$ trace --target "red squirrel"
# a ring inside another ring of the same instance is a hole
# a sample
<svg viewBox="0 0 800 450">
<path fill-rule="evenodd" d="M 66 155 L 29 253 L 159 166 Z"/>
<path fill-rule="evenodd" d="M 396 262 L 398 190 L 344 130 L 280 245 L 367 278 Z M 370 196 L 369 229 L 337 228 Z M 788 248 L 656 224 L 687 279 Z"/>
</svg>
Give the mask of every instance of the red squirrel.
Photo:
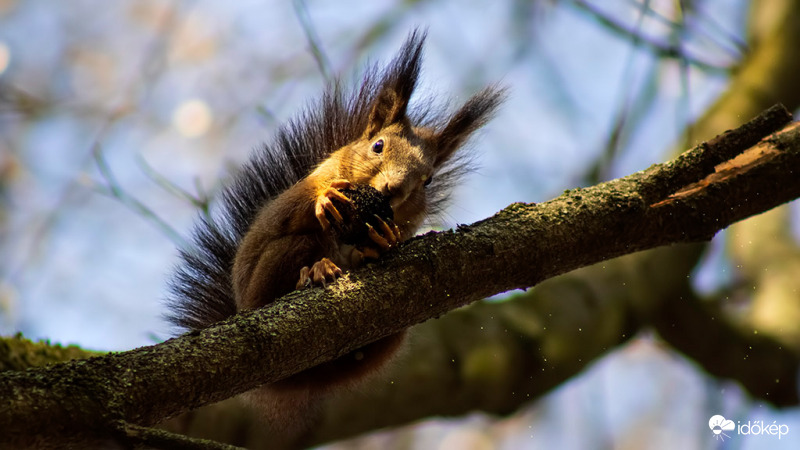
<svg viewBox="0 0 800 450">
<path fill-rule="evenodd" d="M 181 251 L 182 262 L 172 282 L 170 321 L 186 329 L 201 329 L 243 310 L 261 307 L 294 290 L 333 282 L 342 272 L 359 266 L 363 260 L 377 257 L 412 236 L 428 215 L 440 209 L 463 166 L 453 155 L 477 129 L 485 124 L 503 100 L 503 89 L 490 86 L 474 96 L 452 114 L 437 112 L 427 104 L 411 110 L 408 104 L 418 80 L 425 33 L 413 31 L 394 60 L 382 70 L 368 70 L 359 88 L 348 92 L 336 81 L 328 87 L 319 101 L 280 129 L 271 144 L 256 151 L 222 193 L 220 211 L 213 217 L 201 217 L 194 230 L 193 247 Z M 398 349 L 403 333 L 379 340 L 338 359 L 307 370 L 259 390 L 264 396 L 284 391 L 314 394 L 360 378 L 382 365 Z M 351 199 L 341 191 L 366 184 L 386 197 L 394 218 L 379 221 L 367 226 L 367 238 L 356 245 L 344 243 L 333 230 L 335 224 L 344 220 L 341 209 L 350 207 Z"/>
</svg>

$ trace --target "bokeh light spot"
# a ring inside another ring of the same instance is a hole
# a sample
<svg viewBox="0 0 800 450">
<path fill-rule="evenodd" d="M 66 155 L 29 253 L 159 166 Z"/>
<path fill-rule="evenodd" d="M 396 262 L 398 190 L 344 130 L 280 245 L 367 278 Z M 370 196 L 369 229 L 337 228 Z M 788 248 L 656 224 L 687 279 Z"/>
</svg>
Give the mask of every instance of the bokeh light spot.
<svg viewBox="0 0 800 450">
<path fill-rule="evenodd" d="M 9 46 L 4 42 L 0 41 L 0 75 L 2 75 L 7 69 L 9 65 L 11 56 Z"/>
<path fill-rule="evenodd" d="M 193 99 L 184 102 L 177 107 L 174 112 L 172 117 L 173 125 L 179 133 L 187 137 L 192 138 L 201 136 L 208 132 L 212 121 L 212 113 L 210 107 L 203 100 Z"/>
</svg>

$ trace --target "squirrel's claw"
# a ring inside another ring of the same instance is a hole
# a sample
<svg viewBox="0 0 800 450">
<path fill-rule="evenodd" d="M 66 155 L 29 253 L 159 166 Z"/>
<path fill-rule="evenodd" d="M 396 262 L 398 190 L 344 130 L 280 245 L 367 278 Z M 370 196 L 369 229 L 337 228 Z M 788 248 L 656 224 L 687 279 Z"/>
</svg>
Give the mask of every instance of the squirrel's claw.
<svg viewBox="0 0 800 450">
<path fill-rule="evenodd" d="M 331 200 L 335 199 L 347 204 L 351 204 L 351 200 L 345 195 L 338 190 L 341 189 L 346 189 L 351 187 L 351 183 L 346 180 L 333 180 L 330 184 L 317 198 L 315 205 L 315 215 L 321 226 L 324 232 L 330 228 L 330 223 L 326 215 L 326 212 L 332 216 L 333 220 L 342 223 L 344 220 L 341 214 Z"/>
<path fill-rule="evenodd" d="M 372 247 L 361 247 L 352 249 L 350 256 L 350 261 L 351 267 L 358 267 L 362 264 L 364 260 L 370 259 L 377 260 L 380 256 L 380 251 Z"/>
<path fill-rule="evenodd" d="M 375 215 L 382 230 L 383 234 L 387 239 L 392 246 L 394 246 L 401 241 L 401 233 L 398 226 L 391 220 L 385 221 L 379 217 L 380 216 Z"/>
<path fill-rule="evenodd" d="M 307 265 L 300 269 L 300 276 L 298 281 L 296 285 L 296 290 L 306 289 L 304 288 L 310 287 L 311 283 L 311 279 L 309 275 L 310 273 L 310 269 Z"/>
<path fill-rule="evenodd" d="M 338 179 L 330 182 L 329 186 L 332 188 L 337 189 L 349 189 L 352 187 L 352 183 L 350 181 L 343 179 Z M 345 201 L 349 201 L 349 199 L 342 194 L 342 196 Z"/>
<path fill-rule="evenodd" d="M 371 224 L 367 224 L 369 238 L 383 250 L 385 251 L 390 249 L 391 247 L 387 239 L 380 235 Z"/>
<path fill-rule="evenodd" d="M 386 251 L 397 245 L 397 244 L 401 239 L 400 231 L 394 222 L 390 220 L 388 223 L 378 216 L 376 214 L 377 225 L 380 229 L 380 233 L 371 225 L 367 223 L 367 232 L 369 237 L 378 247 L 384 251 Z"/>
<path fill-rule="evenodd" d="M 315 285 L 325 287 L 328 281 L 332 282 L 343 274 L 342 270 L 328 258 L 323 258 L 313 264 L 311 268 L 303 267 L 300 272 L 300 278 L 295 289 L 301 289 Z"/>
<path fill-rule="evenodd" d="M 395 238 L 396 242 L 400 242 L 402 241 L 401 232 L 399 228 L 394 222 L 390 220 L 388 224 Z"/>
<path fill-rule="evenodd" d="M 334 219 L 341 222 L 343 219 L 341 215 L 328 197 L 327 198 L 324 193 L 317 198 L 315 206 L 315 216 L 322 227 L 323 231 L 327 231 L 330 227 L 330 223 L 326 215 L 326 211 L 330 212 Z"/>
</svg>

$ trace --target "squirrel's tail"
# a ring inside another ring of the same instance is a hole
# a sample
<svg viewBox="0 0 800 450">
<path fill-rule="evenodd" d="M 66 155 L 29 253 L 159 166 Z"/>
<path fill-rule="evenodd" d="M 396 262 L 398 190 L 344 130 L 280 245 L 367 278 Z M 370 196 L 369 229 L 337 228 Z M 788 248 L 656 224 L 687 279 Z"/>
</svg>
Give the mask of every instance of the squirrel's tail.
<svg viewBox="0 0 800 450">
<path fill-rule="evenodd" d="M 202 329 L 235 314 L 237 310 L 232 281 L 232 268 L 238 246 L 258 213 L 266 204 L 302 178 L 313 167 L 327 155 L 327 149 L 303 152 L 300 148 L 285 143 L 303 140 L 298 137 L 307 131 L 302 127 L 291 123 L 279 130 L 274 145 L 263 147 L 255 151 L 249 160 L 230 181 L 222 192 L 214 214 L 200 215 L 193 231 L 190 247 L 180 249 L 180 262 L 169 285 L 167 320 L 185 331 Z M 340 108 L 342 100 L 338 97 L 328 100 L 328 109 Z M 322 121 L 322 116 L 311 122 Z"/>
<path fill-rule="evenodd" d="M 274 440 L 273 444 L 274 448 L 303 448 L 308 438 L 308 433 L 318 425 L 322 418 L 322 402 L 324 393 L 316 389 L 311 388 L 286 390 L 274 388 L 266 385 L 242 394 L 242 398 L 261 416 L 269 427 Z"/>
</svg>

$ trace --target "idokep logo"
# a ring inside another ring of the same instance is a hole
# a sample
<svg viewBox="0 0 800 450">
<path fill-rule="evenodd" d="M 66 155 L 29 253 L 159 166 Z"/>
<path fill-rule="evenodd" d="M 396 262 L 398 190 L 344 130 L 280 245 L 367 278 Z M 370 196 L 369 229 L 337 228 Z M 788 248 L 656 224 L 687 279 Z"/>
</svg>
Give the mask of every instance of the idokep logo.
<svg viewBox="0 0 800 450">
<path fill-rule="evenodd" d="M 776 436 L 780 439 L 789 433 L 789 429 L 788 425 L 774 423 L 770 424 L 764 424 L 763 421 L 748 421 L 745 423 L 737 422 L 736 424 L 731 420 L 726 419 L 721 415 L 714 415 L 709 420 L 709 427 L 714 435 L 715 439 L 723 441 L 731 435 L 724 433 L 727 431 L 732 433 L 735 429 L 736 434 L 743 435 L 763 435 Z"/>
<path fill-rule="evenodd" d="M 724 441 L 725 438 L 730 438 L 730 436 L 724 432 L 726 431 L 730 431 L 735 429 L 735 425 L 733 421 L 725 419 L 722 415 L 715 415 L 710 418 L 709 423 L 709 427 L 714 434 L 715 439 Z"/>
</svg>

